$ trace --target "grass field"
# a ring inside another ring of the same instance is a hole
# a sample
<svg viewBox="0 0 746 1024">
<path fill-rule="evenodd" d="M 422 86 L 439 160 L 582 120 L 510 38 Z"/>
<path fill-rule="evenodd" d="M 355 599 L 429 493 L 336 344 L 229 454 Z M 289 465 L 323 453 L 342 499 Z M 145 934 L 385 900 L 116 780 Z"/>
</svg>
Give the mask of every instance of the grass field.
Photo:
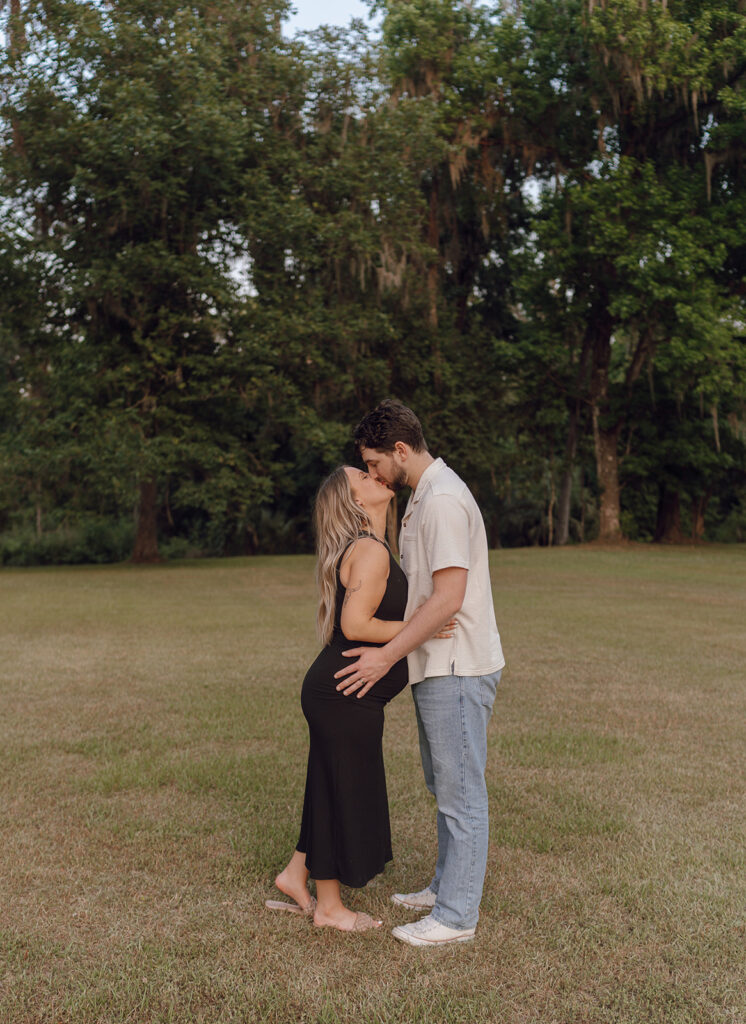
<svg viewBox="0 0 746 1024">
<path fill-rule="evenodd" d="M 587 1024 L 744 1024 L 746 1020 L 746 548 L 609 549 L 502 550 L 491 555 L 498 617 L 508 662 L 490 728 L 491 849 L 480 925 L 475 943 L 434 951 L 401 946 L 389 932 L 408 915 L 388 902 L 390 892 L 420 887 L 429 880 L 434 857 L 434 808 L 422 784 L 411 700 L 406 692 L 388 708 L 385 744 L 396 861 L 365 890 L 348 892 L 351 906 L 384 917 L 386 929 L 358 936 L 314 930 L 310 922 L 264 911 L 272 880 L 296 842 L 308 739 L 297 696 L 305 669 L 315 655 L 312 559 L 303 556 L 160 566 L 8 570 L 0 573 L 0 767 L 0 1021 L 4 1024 L 296 1022 L 379 1024 Z"/>
</svg>

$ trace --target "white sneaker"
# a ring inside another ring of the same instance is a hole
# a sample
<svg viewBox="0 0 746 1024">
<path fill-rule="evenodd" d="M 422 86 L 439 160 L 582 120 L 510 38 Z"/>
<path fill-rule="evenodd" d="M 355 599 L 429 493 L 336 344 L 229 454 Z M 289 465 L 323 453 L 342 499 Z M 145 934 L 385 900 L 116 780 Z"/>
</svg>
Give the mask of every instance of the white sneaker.
<svg viewBox="0 0 746 1024">
<path fill-rule="evenodd" d="M 420 891 L 414 893 L 404 894 L 396 893 L 391 896 L 391 901 L 396 904 L 402 905 L 414 909 L 430 909 L 435 906 L 436 900 L 436 894 L 428 887 Z"/>
<path fill-rule="evenodd" d="M 441 924 L 430 915 L 427 916 L 418 921 L 395 927 L 391 933 L 399 940 L 414 946 L 437 946 L 452 943 L 469 941 L 475 938 L 475 928 L 463 930 L 451 928 Z"/>
</svg>

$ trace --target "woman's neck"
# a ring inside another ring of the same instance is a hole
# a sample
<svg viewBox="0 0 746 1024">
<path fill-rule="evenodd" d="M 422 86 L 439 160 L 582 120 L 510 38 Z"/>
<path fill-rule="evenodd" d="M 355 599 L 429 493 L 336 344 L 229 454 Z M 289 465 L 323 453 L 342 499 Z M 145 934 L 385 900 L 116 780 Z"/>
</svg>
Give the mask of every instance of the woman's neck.
<svg viewBox="0 0 746 1024">
<path fill-rule="evenodd" d="M 371 525 L 373 531 L 380 539 L 385 540 L 386 534 L 386 521 L 388 504 L 385 507 L 368 512 Z"/>
</svg>

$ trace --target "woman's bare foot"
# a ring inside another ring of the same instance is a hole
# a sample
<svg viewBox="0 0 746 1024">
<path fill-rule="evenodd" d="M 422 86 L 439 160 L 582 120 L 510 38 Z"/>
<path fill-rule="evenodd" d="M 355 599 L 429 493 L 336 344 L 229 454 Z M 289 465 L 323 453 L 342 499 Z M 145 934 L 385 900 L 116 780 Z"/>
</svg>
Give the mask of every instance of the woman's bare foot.
<svg viewBox="0 0 746 1024">
<path fill-rule="evenodd" d="M 375 921 L 367 915 L 356 913 L 343 906 L 324 913 L 317 905 L 314 915 L 314 925 L 318 927 L 331 927 L 341 931 L 353 931 L 366 930 L 372 927 L 381 927 L 382 921 Z"/>
<path fill-rule="evenodd" d="M 313 899 L 307 885 L 307 872 L 304 872 L 306 877 L 295 871 L 294 872 L 289 864 L 275 879 L 275 886 L 282 892 L 296 902 L 303 911 L 307 911 L 311 908 Z"/>
</svg>

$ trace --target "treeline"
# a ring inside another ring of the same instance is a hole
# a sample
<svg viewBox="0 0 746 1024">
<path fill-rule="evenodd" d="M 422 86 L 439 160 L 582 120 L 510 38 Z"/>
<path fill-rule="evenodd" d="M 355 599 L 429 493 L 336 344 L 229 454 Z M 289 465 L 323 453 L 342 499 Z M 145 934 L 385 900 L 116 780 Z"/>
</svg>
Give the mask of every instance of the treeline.
<svg viewBox="0 0 746 1024">
<path fill-rule="evenodd" d="M 533 0 L 474 6 L 448 0 L 385 0 L 381 35 L 359 23 L 290 40 L 282 35 L 283 1 L 178 3 L 167 0 L 10 0 L 1 62 L 2 179 L 0 201 L 0 562 L 150 559 L 163 555 L 302 551 L 310 549 L 309 506 L 320 477 L 341 460 L 351 458 L 350 429 L 381 397 L 396 395 L 419 412 L 430 444 L 471 484 L 483 509 L 492 545 L 553 544 L 595 539 L 743 541 L 746 532 L 746 11 L 741 0 Z"/>
</svg>

